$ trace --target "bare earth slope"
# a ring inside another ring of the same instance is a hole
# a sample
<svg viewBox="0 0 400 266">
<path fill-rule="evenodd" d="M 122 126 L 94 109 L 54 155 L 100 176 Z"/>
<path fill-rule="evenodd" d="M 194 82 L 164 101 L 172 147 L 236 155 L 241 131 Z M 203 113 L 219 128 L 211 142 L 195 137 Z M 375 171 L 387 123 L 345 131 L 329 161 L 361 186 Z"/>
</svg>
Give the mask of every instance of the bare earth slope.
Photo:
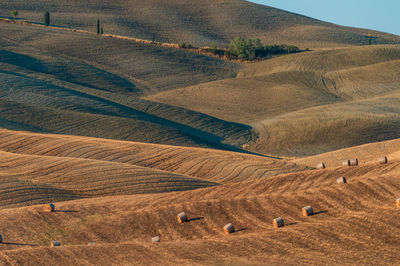
<svg viewBox="0 0 400 266">
<path fill-rule="evenodd" d="M 139 99 L 138 96 L 158 91 L 233 76 L 238 69 L 238 65 L 197 54 L 169 48 L 150 46 L 129 41 L 98 37 L 92 35 L 19 25 L 0 23 L 0 37 L 2 41 L 0 45 L 0 109 L 1 115 L 0 126 L 4 128 L 78 135 L 190 146 L 218 147 L 224 149 L 238 149 L 230 145 L 239 145 L 251 139 L 250 126 L 224 121 L 210 116 L 180 108 Z"/>
<path fill-rule="evenodd" d="M 362 145 L 348 148 L 326 153 L 308 157 L 293 160 L 293 162 L 303 165 L 307 165 L 311 167 L 315 167 L 319 163 L 324 162 L 327 167 L 336 167 L 341 166 L 343 161 L 356 158 L 363 158 L 359 163 L 361 164 L 373 162 L 378 162 L 378 159 L 385 156 L 387 157 L 389 161 L 395 160 L 399 160 L 400 150 L 400 142 L 399 138 L 394 140 L 372 143 Z"/>
<path fill-rule="evenodd" d="M 241 0 L 191 0 L 107 1 L 5 0 L 0 3 L 0 16 L 9 16 L 11 10 L 19 10 L 18 20 L 40 21 L 44 11 L 50 10 L 52 25 L 93 31 L 98 17 L 107 33 L 178 43 L 188 42 L 198 45 L 225 45 L 236 36 L 259 37 L 269 44 L 286 43 L 315 48 L 311 51 L 249 64 L 229 62 L 185 50 L 52 27 L 7 23 L 0 23 L 0 236 L 0 265 L 178 265 L 289 265 L 331 264 L 400 265 L 400 213 L 394 201 L 400 197 L 400 76 L 400 37 L 372 31 L 380 45 L 365 46 L 367 30 L 343 27 Z M 356 167 L 342 167 L 340 161 L 357 157 L 361 163 Z M 301 208 L 310 204 L 316 213 L 306 218 L 301 213 Z M 179 225 L 175 215 L 185 210 L 190 220 Z M 278 217 L 285 219 L 284 228 L 274 229 L 271 220 Z M 227 236 L 221 228 L 232 222 L 237 231 Z M 56 212 L 43 212 L 43 203 L 55 202 Z M 377 158 L 388 155 L 389 164 L 378 164 Z M 329 167 L 321 170 L 312 169 L 321 161 Z M 61 241 L 62 247 L 50 247 L 50 241 Z M 338 177 L 346 177 L 348 184 L 337 184 Z M 151 243 L 153 236 L 161 236 L 161 243 Z"/>
<path fill-rule="evenodd" d="M 189 146 L 198 146 L 240 151 L 244 148 L 252 152 L 278 156 L 306 156 L 366 143 L 399 138 L 398 84 L 400 84 L 396 70 L 399 64 L 400 53 L 397 45 L 383 45 L 320 50 L 277 58 L 244 66 L 181 50 L 138 43 L 130 41 L 54 29 L 1 23 L 2 35 L 2 88 L 0 105 L 3 113 L 1 124 L 4 128 L 138 141 Z"/>
<path fill-rule="evenodd" d="M 359 167 L 316 170 L 282 175 L 255 181 L 246 181 L 192 191 L 167 193 L 155 195 L 118 196 L 63 202 L 55 205 L 59 212 L 43 213 L 40 206 L 35 206 L 0 210 L 4 242 L 1 246 L 0 257 L 2 263 L 31 265 L 40 263 L 88 265 L 92 263 L 103 265 L 112 264 L 154 264 L 161 263 L 258 265 L 273 264 L 353 264 L 397 264 L 400 260 L 398 250 L 400 243 L 396 235 L 399 229 L 399 213 L 394 201 L 400 192 L 398 173 L 399 161 L 393 161 L 388 165 L 369 163 Z M 194 220 L 184 224 L 177 224 L 175 214 L 183 210 Z M 287 226 L 276 230 L 272 226 L 272 219 L 279 216 L 284 217 Z M 239 231 L 231 235 L 224 234 L 221 227 L 229 222 L 233 223 Z M 310 217 L 302 217 L 301 208 L 307 205 L 312 205 L 316 214 Z M 344 175 L 348 178 L 348 185 L 336 185 L 336 178 Z M 47 247 L 52 240 L 60 240 L 64 246 L 57 248 Z M 150 238 L 161 234 L 161 243 L 151 243 Z M 89 247 L 87 242 L 97 242 Z"/>
<path fill-rule="evenodd" d="M 119 163 L 150 168 L 168 172 L 218 183 L 235 182 L 250 179 L 257 179 L 288 172 L 303 170 L 304 168 L 282 160 L 251 155 L 208 149 L 204 149 L 132 142 L 70 136 L 63 136 L 1 130 L 0 135 L 1 140 L 0 149 L 5 152 L 23 155 L 30 155 L 60 158 L 73 158 L 77 159 L 94 160 L 98 163 L 102 162 L 109 163 Z"/>
<path fill-rule="evenodd" d="M 400 99 L 400 82 L 397 69 L 400 65 L 400 48 L 394 45 L 358 47 L 315 51 L 275 58 L 267 61 L 248 64 L 239 72 L 237 78 L 213 82 L 173 90 L 146 97 L 150 100 L 170 103 L 228 120 L 251 125 L 256 136 L 247 146 L 248 149 L 262 153 L 283 156 L 305 156 L 377 141 L 399 138 L 400 112 L 398 103 Z"/>
<path fill-rule="evenodd" d="M 151 40 L 153 39 L 177 43 L 191 43 L 197 45 L 210 45 L 214 43 L 224 45 L 237 36 L 252 37 L 259 37 L 269 43 L 292 43 L 304 47 L 359 45 L 368 43 L 365 37 L 368 33 L 379 36 L 378 43 L 399 43 L 400 40 L 398 36 L 377 32 L 340 26 L 324 22 L 270 7 L 259 5 L 242 0 L 217 1 L 213 0 L 191 0 L 187 1 L 173 0 L 135 0 L 127 1 L 123 0 L 105 1 L 96 0 L 86 1 L 75 0 L 71 1 L 41 0 L 26 1 L 22 0 L 4 0 L 0 11 L 0 15 L 9 17 L 12 10 L 18 10 L 20 19 L 38 22 L 42 22 L 43 14 L 46 10 L 51 13 L 51 24 L 95 31 L 97 18 L 99 17 L 106 33 L 111 33 Z"/>
</svg>

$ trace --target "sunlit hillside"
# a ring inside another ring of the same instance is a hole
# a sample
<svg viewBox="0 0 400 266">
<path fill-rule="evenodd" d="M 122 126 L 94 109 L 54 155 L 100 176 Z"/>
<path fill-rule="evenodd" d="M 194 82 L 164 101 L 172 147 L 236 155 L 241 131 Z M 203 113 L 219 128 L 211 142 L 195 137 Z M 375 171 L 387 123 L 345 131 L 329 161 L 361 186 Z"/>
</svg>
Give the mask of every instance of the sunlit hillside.
<svg viewBox="0 0 400 266">
<path fill-rule="evenodd" d="M 400 265 L 400 90 L 400 37 L 385 33 L 336 25 L 300 15 L 242 0 L 192 0 L 106 1 L 4 0 L 0 3 L 0 265 L 349 265 Z M 237 38 L 228 49 L 229 43 L 238 36 L 246 38 L 260 38 L 262 42 Z M 50 19 L 48 27 L 42 23 L 46 10 Z M 368 36 L 376 36 L 368 46 Z"/>
<path fill-rule="evenodd" d="M 280 57 L 256 63 L 248 64 L 239 72 L 237 78 L 213 82 L 172 90 L 147 97 L 148 99 L 166 103 L 171 103 L 227 120 L 250 125 L 257 138 L 253 138 L 247 147 L 252 151 L 283 156 L 301 156 L 314 154 L 371 142 L 399 138 L 400 113 L 399 104 L 400 83 L 397 67 L 400 63 L 400 46 L 366 46 L 362 47 L 315 51 Z"/>
<path fill-rule="evenodd" d="M 128 1 L 122 0 L 108 1 L 91 0 L 90 2 L 77 0 L 68 1 L 46 0 L 35 0 L 31 1 L 17 0 L 4 0 L 0 15 L 10 17 L 11 10 L 19 10 L 19 19 L 36 22 L 43 22 L 43 11 L 49 11 L 51 15 L 51 24 L 66 27 L 96 31 L 96 20 L 100 19 L 106 33 L 110 33 L 146 39 L 178 43 L 190 43 L 196 45 L 211 46 L 212 44 L 225 45 L 236 36 L 251 37 L 258 37 L 268 43 L 291 43 L 305 47 L 334 47 L 346 45 L 358 45 L 367 44 L 366 35 L 371 34 L 378 36 L 377 43 L 400 43 L 399 36 L 373 31 L 339 26 L 281 10 L 248 2 L 243 0 L 190 0 L 186 1 L 174 0 L 134 0 Z"/>
</svg>

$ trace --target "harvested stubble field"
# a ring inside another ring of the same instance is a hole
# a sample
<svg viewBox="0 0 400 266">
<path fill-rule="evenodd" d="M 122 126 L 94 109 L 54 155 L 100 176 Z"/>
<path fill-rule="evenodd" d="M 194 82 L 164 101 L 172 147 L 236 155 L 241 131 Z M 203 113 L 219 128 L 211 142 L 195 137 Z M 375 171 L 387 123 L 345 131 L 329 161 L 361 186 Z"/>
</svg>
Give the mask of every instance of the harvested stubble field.
<svg viewBox="0 0 400 266">
<path fill-rule="evenodd" d="M 239 35 L 246 37 L 258 37 L 269 43 L 291 43 L 304 47 L 334 47 L 346 45 L 359 45 L 368 43 L 364 36 L 369 33 L 380 37 L 376 42 L 381 43 L 399 43 L 399 36 L 368 30 L 345 27 L 324 22 L 270 7 L 259 5 L 242 0 L 217 1 L 213 0 L 190 0 L 186 1 L 176 0 L 133 0 L 127 1 L 123 0 L 105 1 L 96 0 L 86 1 L 77 0 L 62 2 L 55 0 L 34 0 L 29 2 L 22 0 L 3 0 L 0 15 L 9 17 L 12 10 L 19 10 L 20 18 L 28 21 L 39 22 L 43 21 L 43 11 L 48 10 L 51 14 L 51 22 L 55 25 L 87 30 L 96 32 L 96 20 L 100 19 L 106 33 L 111 33 L 150 40 L 154 38 L 159 41 L 178 43 L 186 43 L 209 46 L 213 44 L 225 45 L 231 40 Z"/>
<path fill-rule="evenodd" d="M 240 0 L 193 0 L 105 1 L 5 0 L 1 2 L 0 15 L 8 17 L 13 9 L 20 11 L 17 20 L 39 22 L 45 10 L 50 11 L 52 27 L 25 24 L 0 23 L 0 233 L 4 239 L 0 246 L 0 265 L 103 265 L 162 264 L 167 265 L 364 264 L 368 265 L 399 264 L 400 212 L 394 201 L 400 197 L 400 83 L 398 70 L 400 66 L 400 37 L 380 32 L 344 27 Z M 288 43 L 312 50 L 297 54 L 281 56 L 255 63 L 230 62 L 172 47 L 182 43 L 225 46 L 238 35 L 261 39 L 268 44 Z M 122 35 L 118 38 L 85 33 L 79 30 L 94 31 L 98 17 L 107 34 Z M 173 43 L 169 47 L 134 41 L 131 37 Z M 358 167 L 342 167 L 342 161 L 356 158 L 360 161 Z M 365 46 L 367 33 L 379 36 L 374 46 Z M 231 222 L 238 231 L 227 236 L 221 228 Z M 284 218 L 285 227 L 273 229 L 272 220 L 278 217 Z M 184 210 L 190 222 L 179 224 L 175 216 Z M 301 210 L 310 204 L 316 214 L 305 218 Z M 50 202 L 56 204 L 55 212 L 43 212 L 43 205 Z M 380 156 L 388 156 L 389 164 L 378 164 Z M 61 247 L 50 247 L 50 241 L 61 241 Z M 313 170 L 322 161 L 328 169 Z M 345 177 L 348 184 L 337 184 L 337 178 Z M 161 236 L 161 243 L 151 243 L 154 236 Z"/>
<path fill-rule="evenodd" d="M 28 156 L 42 156 L 55 159 L 67 158 L 85 160 L 89 163 L 111 163 L 110 167 L 115 163 L 115 167 L 120 167 L 120 164 L 128 166 L 138 166 L 170 172 L 180 175 L 221 183 L 234 182 L 271 176 L 283 173 L 304 170 L 304 167 L 278 159 L 215 150 L 172 146 L 120 141 L 92 138 L 29 133 L 0 130 L 0 149 L 5 152 Z M 58 169 L 53 169 L 56 175 Z M 62 177 L 63 173 L 58 175 Z"/>
<path fill-rule="evenodd" d="M 399 80 L 398 69 L 400 62 L 400 47 L 396 45 L 382 45 L 323 50 L 279 57 L 267 61 L 248 64 L 240 70 L 236 78 L 206 83 L 159 93 L 147 97 L 148 100 L 174 104 L 226 120 L 251 125 L 255 137 L 245 147 L 255 152 L 280 156 L 306 156 L 367 143 L 400 138 Z"/>
<path fill-rule="evenodd" d="M 232 150 L 241 149 L 230 145 L 239 145 L 251 140 L 250 126 L 229 122 L 192 111 L 169 105 L 142 100 L 138 96 L 155 91 L 232 76 L 240 66 L 201 55 L 170 48 L 147 46 L 129 41 L 104 38 L 100 38 L 79 33 L 61 31 L 54 29 L 45 29 L 19 25 L 0 23 L 1 35 L 0 65 L 2 69 L 0 76 L 2 83 L 0 90 L 1 126 L 11 129 L 68 134 L 189 146 L 215 147 Z"/>
<path fill-rule="evenodd" d="M 9 187 L 0 187 L 2 196 L 0 214 L 1 230 L 5 243 L 1 244 L 0 261 L 4 264 L 102 264 L 173 264 L 178 262 L 188 264 L 240 264 L 291 263 L 295 260 L 300 263 L 310 263 L 347 264 L 356 261 L 362 264 L 379 264 L 399 261 L 399 239 L 392 236 L 398 233 L 400 215 L 394 201 L 400 192 L 398 155 L 388 154 L 391 159 L 389 165 L 380 165 L 371 157 L 358 157 L 363 163 L 358 167 L 341 167 L 322 170 L 300 170 L 287 162 L 279 162 L 296 172 L 273 175 L 268 178 L 253 177 L 247 180 L 234 174 L 234 163 L 246 165 L 246 158 L 254 162 L 252 166 L 261 170 L 261 161 L 268 172 L 268 165 L 276 166 L 274 160 L 249 155 L 195 148 L 186 148 L 197 158 L 212 153 L 215 157 L 210 160 L 225 164 L 226 179 L 221 184 L 211 183 L 205 180 L 216 180 L 211 173 L 195 179 L 189 176 L 190 170 L 180 169 L 161 171 L 157 159 L 145 167 L 140 166 L 140 157 L 149 162 L 140 146 L 145 144 L 148 155 L 175 152 L 171 147 L 159 145 L 134 143 L 69 136 L 48 135 L 1 131 L 1 174 L 3 180 L 9 180 Z M 14 197 L 19 191 L 18 182 L 32 185 L 32 189 L 40 200 L 23 202 L 27 205 L 54 200 L 57 212 L 44 213 L 41 205 L 13 208 L 16 202 L 7 204 L 3 196 L 9 194 L 10 187 L 15 186 Z M 152 189 L 164 190 L 164 186 L 176 186 L 177 190 L 188 187 L 201 189 L 183 192 L 169 192 L 160 194 L 116 195 L 158 191 Z M 228 222 L 232 222 L 239 231 L 231 235 L 226 235 L 221 228 Z M 192 220 L 180 225 L 176 219 L 176 214 L 184 210 Z M 301 208 L 311 204 L 317 214 L 309 217 L 302 217 Z M 272 219 L 280 216 L 284 218 L 286 226 L 279 229 L 273 229 Z M 51 240 L 60 240 L 63 246 L 59 248 L 48 247 Z M 343 185 L 336 184 L 336 178 L 346 176 L 349 184 Z M 136 191 L 137 181 L 142 178 L 150 180 Z M 161 235 L 161 243 L 151 243 L 150 238 L 156 235 Z M 113 149 L 122 151 L 118 156 Z M 179 176 L 174 172 L 187 172 Z M 356 148 L 363 152 L 365 146 Z M 96 242 L 89 247 L 88 242 Z"/>
<path fill-rule="evenodd" d="M 395 139 L 395 140 L 366 144 L 359 146 L 348 148 L 326 153 L 308 157 L 293 160 L 293 162 L 303 165 L 307 165 L 311 167 L 315 167 L 319 162 L 325 162 L 327 167 L 336 167 L 341 166 L 343 161 L 351 159 L 361 157 L 364 161 L 359 162 L 362 164 L 366 161 L 367 162 L 372 162 L 377 163 L 381 157 L 387 156 L 389 162 L 400 159 L 400 139 Z"/>
</svg>

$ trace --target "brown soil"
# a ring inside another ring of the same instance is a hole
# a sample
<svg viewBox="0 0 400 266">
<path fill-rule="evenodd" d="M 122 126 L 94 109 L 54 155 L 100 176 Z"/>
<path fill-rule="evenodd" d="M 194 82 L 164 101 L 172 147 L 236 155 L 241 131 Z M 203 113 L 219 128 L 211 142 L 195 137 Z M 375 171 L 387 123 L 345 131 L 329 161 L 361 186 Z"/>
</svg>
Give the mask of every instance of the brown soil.
<svg viewBox="0 0 400 266">
<path fill-rule="evenodd" d="M 87 30 L 95 32 L 97 19 L 99 18 L 106 33 L 115 34 L 150 40 L 154 37 L 157 41 L 177 43 L 190 43 L 195 45 L 210 46 L 214 43 L 218 45 L 227 45 L 229 41 L 238 36 L 249 37 L 258 37 L 269 44 L 285 43 L 299 45 L 303 47 L 334 47 L 346 45 L 360 45 L 369 43 L 365 36 L 369 34 L 381 37 L 375 41 L 381 43 L 399 43 L 399 36 L 373 31 L 339 26 L 281 10 L 248 2 L 243 0 L 218 1 L 212 0 L 190 0 L 186 1 L 176 0 L 135 0 L 127 1 L 123 0 L 109 1 L 91 0 L 90 2 L 78 0 L 63 2 L 55 0 L 36 0 L 27 2 L 23 0 L 4 0 L 0 15 L 10 17 L 11 10 L 18 10 L 20 19 L 43 23 L 43 12 L 47 10 L 51 13 L 51 24 Z"/>
<path fill-rule="evenodd" d="M 377 264 L 398 263 L 400 259 L 398 251 L 400 243 L 395 236 L 400 225 L 395 199 L 399 196 L 399 157 L 393 157 L 388 165 L 381 165 L 373 160 L 355 167 L 312 170 L 283 174 L 255 180 L 227 180 L 223 185 L 183 192 L 105 197 L 91 197 L 117 189 L 123 180 L 135 180 L 141 171 L 150 178 L 158 172 L 151 167 L 143 168 L 134 167 L 131 160 L 123 159 L 128 163 L 116 163 L 110 154 L 103 153 L 103 159 L 91 160 L 81 158 L 95 152 L 83 149 L 83 143 L 95 145 L 130 149 L 140 144 L 76 137 L 32 134 L 3 131 L 2 150 L 14 150 L 14 154 L 2 152 L 1 172 L 9 181 L 12 175 L 21 182 L 36 184 L 37 191 L 43 183 L 75 190 L 80 187 L 88 191 L 100 185 L 101 173 L 108 168 L 116 174 L 107 182 L 108 191 L 97 190 L 90 198 L 55 203 L 56 213 L 44 213 L 41 205 L 0 209 L 0 221 L 3 238 L 0 254 L 2 264 L 101 264 L 152 264 L 156 263 L 215 264 L 240 264 L 259 265 L 267 263 L 334 264 Z M 81 149 L 74 147 L 75 152 L 64 151 L 65 155 L 54 143 L 65 141 L 65 147 L 71 147 L 70 141 L 81 145 Z M 184 210 L 192 221 L 180 225 L 176 219 L 176 214 Z M 229 222 L 234 224 L 238 232 L 227 236 L 221 228 Z M 287 225 L 279 229 L 273 229 L 272 218 L 282 217 Z M 301 208 L 309 205 L 313 207 L 316 214 L 307 218 L 302 215 Z M 43 193 L 51 196 L 51 192 L 68 197 L 67 193 L 49 186 Z M 217 155 L 239 159 L 243 155 L 214 151 Z M 59 248 L 49 248 L 51 240 L 60 240 L 63 246 Z M 336 184 L 336 179 L 344 175 L 349 182 L 345 185 Z M 151 243 L 150 238 L 161 234 L 161 243 Z M 150 154 L 164 146 L 154 145 L 147 148 Z M 192 179 L 183 178 L 178 183 L 193 183 Z M 154 183 L 154 188 L 162 189 L 163 182 Z M 2 186 L 2 196 L 11 193 Z M 49 148 L 56 148 L 46 151 L 44 138 Z M 46 155 L 25 155 L 41 152 Z M 360 154 L 359 161 L 367 161 Z M 198 149 L 198 152 L 212 152 L 207 150 Z M 112 170 L 115 165 L 122 171 Z M 14 182 L 15 192 L 19 186 Z M 89 247 L 88 242 L 97 242 Z M 169 173 L 172 181 L 176 177 Z M 64 173 L 65 166 L 70 173 Z M 256 161 L 265 159 L 254 157 Z"/>
<path fill-rule="evenodd" d="M 189 0 L 109 1 L 3 0 L 0 16 L 8 16 L 12 10 L 19 10 L 18 21 L 40 22 L 46 9 L 51 13 L 52 27 L 35 27 L 23 24 L 0 23 L 0 230 L 3 240 L 0 244 L 0 264 L 5 265 L 280 265 L 355 265 L 400 265 L 400 212 L 394 201 L 400 197 L 400 83 L 398 70 L 400 66 L 400 36 L 339 26 L 241 0 Z M 309 52 L 279 57 L 251 64 L 226 61 L 166 45 L 152 45 L 142 39 L 160 42 L 226 46 L 237 35 L 262 39 L 266 44 L 284 43 L 313 48 Z M 97 18 L 101 20 L 106 36 L 88 34 L 94 31 Z M 359 159 L 359 167 L 342 167 L 342 159 Z M 367 33 L 379 36 L 374 46 L 365 46 Z M 285 227 L 273 229 L 272 220 L 278 217 L 284 218 Z M 231 222 L 238 231 L 229 235 L 224 233 L 223 226 Z M 190 221 L 179 224 L 176 215 L 184 210 Z M 311 205 L 315 213 L 307 218 L 302 215 L 302 208 Z M 55 203 L 55 212 L 43 212 L 43 206 L 51 202 Z M 388 156 L 389 164 L 378 164 L 380 156 Z M 327 169 L 313 169 L 320 162 L 326 163 Z M 62 247 L 50 247 L 51 241 L 61 241 Z M 153 243 L 150 238 L 161 235 L 161 243 Z M 345 177 L 348 184 L 337 184 L 339 177 Z M 60 30 L 58 26 L 77 30 Z"/>
</svg>

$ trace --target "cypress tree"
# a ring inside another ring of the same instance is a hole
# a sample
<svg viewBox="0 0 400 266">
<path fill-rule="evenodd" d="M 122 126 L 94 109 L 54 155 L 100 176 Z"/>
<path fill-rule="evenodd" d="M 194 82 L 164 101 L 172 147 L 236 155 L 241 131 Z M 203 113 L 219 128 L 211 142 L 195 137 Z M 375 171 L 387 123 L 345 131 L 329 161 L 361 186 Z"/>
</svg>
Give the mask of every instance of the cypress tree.
<svg viewBox="0 0 400 266">
<path fill-rule="evenodd" d="M 101 20 L 97 19 L 97 33 L 99 36 L 100 32 L 100 21 Z"/>
<path fill-rule="evenodd" d="M 44 14 L 44 24 L 47 26 L 51 25 L 50 24 L 50 14 L 47 10 Z"/>
<path fill-rule="evenodd" d="M 103 28 L 103 26 L 101 26 L 100 34 L 102 35 L 104 33 Z"/>
</svg>

